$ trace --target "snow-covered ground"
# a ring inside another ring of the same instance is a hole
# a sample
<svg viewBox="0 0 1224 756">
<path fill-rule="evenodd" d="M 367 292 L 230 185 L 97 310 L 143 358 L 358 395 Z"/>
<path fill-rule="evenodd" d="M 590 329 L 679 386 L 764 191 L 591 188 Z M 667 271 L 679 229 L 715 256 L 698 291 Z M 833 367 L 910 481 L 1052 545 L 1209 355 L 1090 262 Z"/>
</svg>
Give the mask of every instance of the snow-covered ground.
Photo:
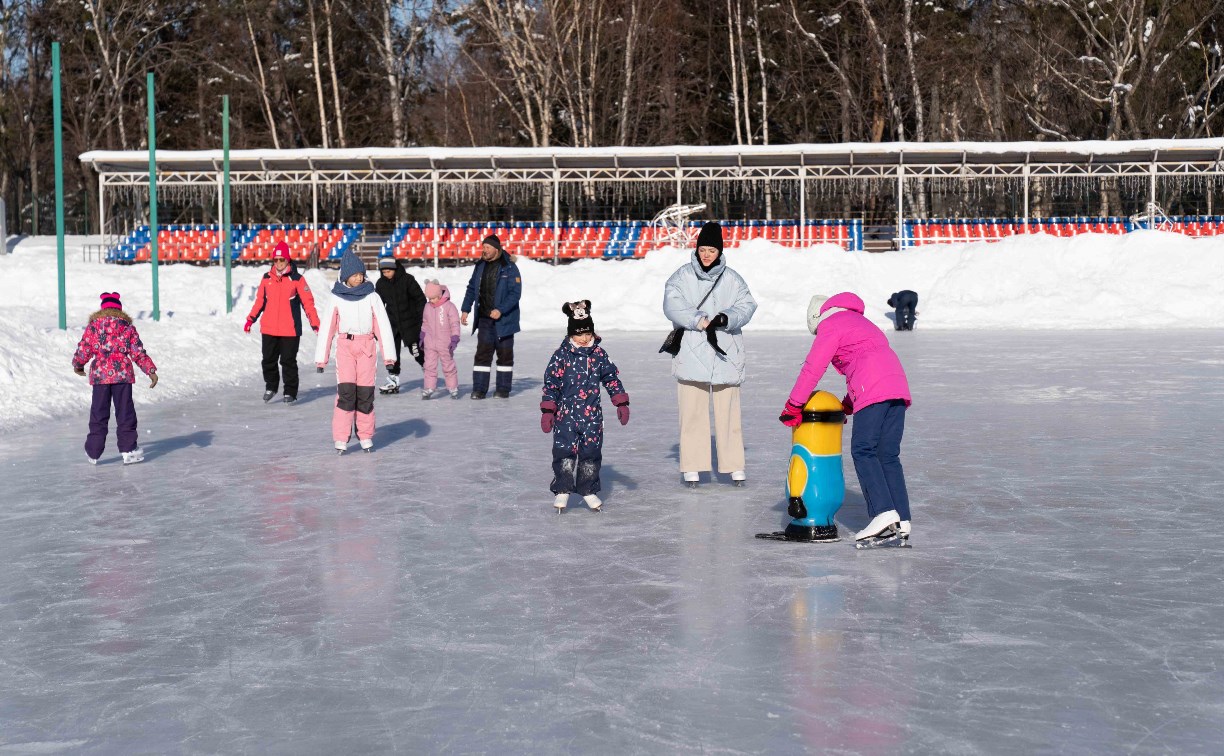
<svg viewBox="0 0 1224 756">
<path fill-rule="evenodd" d="M 812 294 L 850 290 L 862 295 L 875 322 L 889 327 L 887 297 L 903 287 L 919 292 L 919 329 L 1102 329 L 1221 328 L 1224 321 L 1224 238 L 1195 240 L 1159 232 L 1139 232 L 1125 236 L 1025 237 L 992 244 L 941 245 L 879 255 L 846 252 L 830 245 L 792 251 L 760 240 L 727 252 L 729 263 L 745 277 L 761 306 L 748 329 L 802 333 L 806 303 Z M 67 256 L 68 332 L 57 330 L 57 286 L 54 236 L 20 241 L 11 255 L 0 255 L 0 428 L 9 428 L 88 407 L 89 386 L 68 367 L 71 354 L 101 291 L 120 291 L 162 376 L 157 390 L 141 392 L 140 403 L 183 399 L 213 387 L 231 385 L 258 373 L 259 337 L 240 330 L 264 269 L 238 267 L 233 272 L 236 311 L 224 315 L 224 271 L 178 264 L 159 268 L 161 322 L 152 322 L 151 265 L 123 267 L 83 261 L 81 247 L 98 239 L 69 237 Z M 661 339 L 669 328 L 661 313 L 663 283 L 689 251 L 659 250 L 638 261 L 583 261 L 559 267 L 523 259 L 519 263 L 524 280 L 521 323 L 527 332 L 564 329 L 563 300 L 592 299 L 594 320 L 601 330 L 652 331 Z M 460 300 L 471 268 L 414 268 L 418 281 L 438 277 Z M 325 310 L 333 271 L 306 274 Z M 307 332 L 300 354 L 309 355 L 315 337 Z M 466 336 L 459 357 L 475 346 Z"/>
</svg>

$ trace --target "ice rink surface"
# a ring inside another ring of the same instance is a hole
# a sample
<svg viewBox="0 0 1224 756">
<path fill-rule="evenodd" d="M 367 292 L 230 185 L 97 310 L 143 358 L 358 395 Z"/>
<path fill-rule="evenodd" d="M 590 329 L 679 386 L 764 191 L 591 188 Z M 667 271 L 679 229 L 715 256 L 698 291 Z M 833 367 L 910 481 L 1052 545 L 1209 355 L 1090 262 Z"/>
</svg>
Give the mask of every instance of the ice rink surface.
<svg viewBox="0 0 1224 756">
<path fill-rule="evenodd" d="M 89 467 L 82 449 L 88 413 L 12 432 L 0 442 L 0 753 L 1020 753 L 1217 753 L 1224 728 L 1224 431 L 1224 336 L 1217 332 L 923 332 L 892 334 L 915 394 L 902 451 L 914 507 L 914 549 L 856 552 L 850 544 L 806 545 L 758 541 L 752 534 L 782 527 L 789 432 L 775 421 L 810 340 L 802 334 L 748 332 L 749 372 L 743 395 L 749 486 L 738 490 L 723 475 L 692 493 L 679 485 L 675 387 L 657 335 L 608 333 L 604 341 L 633 399 L 631 423 L 607 427 L 602 515 L 573 504 L 560 518 L 551 508 L 549 440 L 538 428 L 540 375 L 560 335 L 518 337 L 516 394 L 509 400 L 419 400 L 420 371 L 409 362 L 407 394 L 377 398 L 377 453 L 334 456 L 329 435 L 334 375 L 304 371 L 299 405 L 262 404 L 258 364 L 244 385 L 181 403 L 141 404 L 147 380 L 135 391 L 146 463 L 122 467 L 111 435 L 101 465 Z M 838 518 L 844 536 L 867 520 L 847 451 L 847 501 Z M 459 354 L 462 387 L 470 384 L 471 344 Z M 831 370 L 821 385 L 841 395 L 843 383 Z"/>
</svg>

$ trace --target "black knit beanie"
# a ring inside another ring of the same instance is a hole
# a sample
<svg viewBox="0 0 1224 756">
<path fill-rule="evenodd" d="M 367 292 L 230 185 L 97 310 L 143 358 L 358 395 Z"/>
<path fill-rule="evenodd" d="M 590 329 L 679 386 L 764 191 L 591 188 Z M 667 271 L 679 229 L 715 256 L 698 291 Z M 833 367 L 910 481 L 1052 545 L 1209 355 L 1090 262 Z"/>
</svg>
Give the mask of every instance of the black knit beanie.
<svg viewBox="0 0 1224 756">
<path fill-rule="evenodd" d="M 594 333 L 593 321 L 591 317 L 591 304 L 588 299 L 575 302 L 563 304 L 562 311 L 568 316 L 567 331 L 567 336 L 571 336 Z"/>
<path fill-rule="evenodd" d="M 481 245 L 489 245 L 500 251 L 505 252 L 498 237 L 494 234 L 490 234 L 484 238 Z"/>
<path fill-rule="evenodd" d="M 696 245 L 698 247 L 706 246 L 716 248 L 719 252 L 723 252 L 723 236 L 720 224 L 711 220 L 703 225 L 697 238 Z"/>
</svg>

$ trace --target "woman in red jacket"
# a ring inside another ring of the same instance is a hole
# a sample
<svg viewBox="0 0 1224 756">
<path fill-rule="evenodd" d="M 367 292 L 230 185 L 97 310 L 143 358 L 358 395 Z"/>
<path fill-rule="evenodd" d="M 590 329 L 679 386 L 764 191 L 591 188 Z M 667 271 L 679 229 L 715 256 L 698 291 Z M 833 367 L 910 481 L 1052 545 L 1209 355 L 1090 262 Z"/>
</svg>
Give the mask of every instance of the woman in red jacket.
<svg viewBox="0 0 1224 756">
<path fill-rule="evenodd" d="M 301 310 L 305 311 L 312 330 L 318 332 L 319 322 L 310 288 L 303 277 L 292 264 L 288 244 L 282 240 L 276 245 L 273 256 L 273 267 L 262 279 L 244 329 L 248 334 L 256 320 L 262 318 L 260 330 L 262 335 L 262 366 L 265 383 L 264 401 L 268 402 L 276 395 L 282 375 L 284 384 L 284 403 L 296 402 L 299 382 L 297 355 L 302 333 Z M 278 359 L 280 364 L 279 373 L 277 367 Z"/>
</svg>

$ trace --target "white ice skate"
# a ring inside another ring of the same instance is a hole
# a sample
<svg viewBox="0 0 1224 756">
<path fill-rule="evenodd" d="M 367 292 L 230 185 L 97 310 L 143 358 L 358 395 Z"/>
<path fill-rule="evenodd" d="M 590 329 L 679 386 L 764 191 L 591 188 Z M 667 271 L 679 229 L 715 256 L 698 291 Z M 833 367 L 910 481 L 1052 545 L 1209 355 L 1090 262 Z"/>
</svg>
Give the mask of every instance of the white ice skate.
<svg viewBox="0 0 1224 756">
<path fill-rule="evenodd" d="M 911 522 L 908 520 L 901 520 L 898 525 L 898 534 L 903 543 L 907 543 L 911 533 Z"/>
<path fill-rule="evenodd" d="M 683 472 L 682 474 L 684 483 L 687 488 L 696 489 L 699 484 L 700 476 L 698 472 Z"/>
<path fill-rule="evenodd" d="M 895 510 L 890 510 L 874 517 L 865 528 L 856 534 L 855 540 L 860 541 L 883 537 L 890 537 L 895 533 L 900 520 Z"/>
<path fill-rule="evenodd" d="M 450 396 L 453 400 L 457 400 L 461 398 L 460 392 L 457 389 L 450 391 Z"/>
<path fill-rule="evenodd" d="M 360 447 L 364 452 L 368 453 L 372 452 L 373 447 L 374 443 L 372 439 L 360 439 Z"/>
<path fill-rule="evenodd" d="M 569 493 L 560 493 L 555 495 L 553 505 L 557 510 L 557 514 L 562 514 L 568 505 Z"/>
<path fill-rule="evenodd" d="M 731 480 L 733 485 L 737 487 L 741 487 L 745 485 L 746 479 L 746 473 L 743 471 L 735 471 L 731 473 Z"/>
<path fill-rule="evenodd" d="M 380 393 L 385 394 L 395 394 L 399 393 L 400 386 L 399 377 L 396 375 L 389 374 L 387 382 L 379 388 Z"/>
<path fill-rule="evenodd" d="M 601 499 L 595 494 L 584 495 L 583 500 L 592 511 L 599 512 L 601 511 L 602 503 Z"/>
<path fill-rule="evenodd" d="M 337 451 L 339 455 L 343 455 L 346 451 L 348 446 L 347 442 L 343 441 L 334 441 L 334 447 Z"/>
<path fill-rule="evenodd" d="M 134 464 L 144 461 L 144 451 L 138 446 L 131 451 L 122 453 L 122 460 L 124 465 Z"/>
<path fill-rule="evenodd" d="M 87 455 L 87 459 L 90 464 L 96 466 L 98 462 L 98 460 Z"/>
<path fill-rule="evenodd" d="M 435 392 L 435 389 L 422 389 L 421 394 L 421 400 L 428 400 L 432 397 Z"/>
</svg>

